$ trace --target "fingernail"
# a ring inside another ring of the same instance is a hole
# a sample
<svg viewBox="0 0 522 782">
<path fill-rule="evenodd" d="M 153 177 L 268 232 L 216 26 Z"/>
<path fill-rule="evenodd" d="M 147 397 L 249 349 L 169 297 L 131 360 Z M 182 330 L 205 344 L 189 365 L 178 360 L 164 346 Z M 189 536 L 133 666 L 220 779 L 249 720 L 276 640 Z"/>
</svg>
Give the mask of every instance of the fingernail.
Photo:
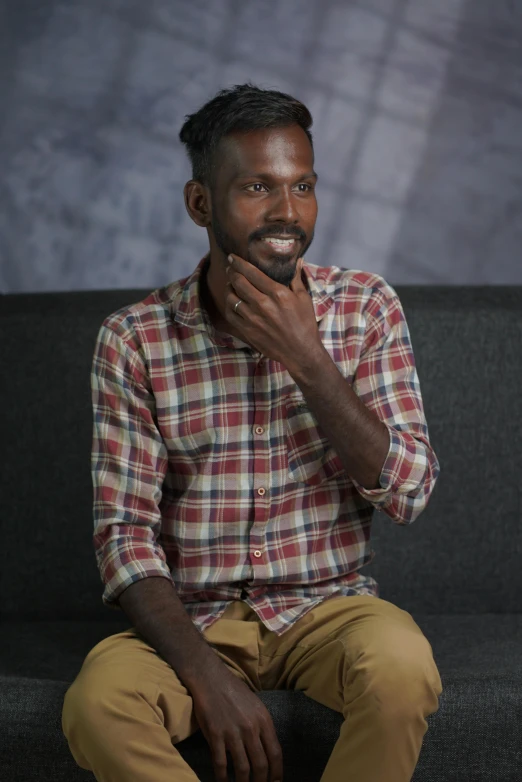
<svg viewBox="0 0 522 782">
<path fill-rule="evenodd" d="M 232 263 L 233 262 L 233 258 L 230 254 L 227 259 L 229 263 Z"/>
</svg>

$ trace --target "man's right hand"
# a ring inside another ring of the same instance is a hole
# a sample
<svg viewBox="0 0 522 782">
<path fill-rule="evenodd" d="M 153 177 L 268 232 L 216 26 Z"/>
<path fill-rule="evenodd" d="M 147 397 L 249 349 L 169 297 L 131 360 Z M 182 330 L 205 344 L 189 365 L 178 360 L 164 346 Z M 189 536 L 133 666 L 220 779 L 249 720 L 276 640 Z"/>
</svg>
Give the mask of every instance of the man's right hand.
<svg viewBox="0 0 522 782">
<path fill-rule="evenodd" d="M 270 714 L 258 696 L 235 674 L 223 664 L 223 669 L 216 678 L 203 677 L 190 691 L 192 697 L 195 716 L 211 751 L 216 782 L 228 782 L 226 751 L 231 754 L 234 765 L 236 782 L 249 782 L 252 770 L 252 782 L 283 782 L 283 763 L 282 752 Z"/>
</svg>

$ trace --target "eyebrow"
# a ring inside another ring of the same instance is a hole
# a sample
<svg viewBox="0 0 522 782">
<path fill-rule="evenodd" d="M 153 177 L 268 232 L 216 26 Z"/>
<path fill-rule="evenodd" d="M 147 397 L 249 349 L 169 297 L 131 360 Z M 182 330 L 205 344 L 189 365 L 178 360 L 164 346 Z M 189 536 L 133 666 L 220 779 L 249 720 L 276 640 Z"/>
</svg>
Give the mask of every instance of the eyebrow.
<svg viewBox="0 0 522 782">
<path fill-rule="evenodd" d="M 270 174 L 261 172 L 252 172 L 250 173 L 239 174 L 233 178 L 236 179 L 243 179 L 247 178 L 260 179 L 268 179 L 272 178 Z M 297 178 L 296 181 L 313 178 L 317 181 L 319 177 L 315 171 L 311 171 L 313 172 L 308 172 Z"/>
</svg>

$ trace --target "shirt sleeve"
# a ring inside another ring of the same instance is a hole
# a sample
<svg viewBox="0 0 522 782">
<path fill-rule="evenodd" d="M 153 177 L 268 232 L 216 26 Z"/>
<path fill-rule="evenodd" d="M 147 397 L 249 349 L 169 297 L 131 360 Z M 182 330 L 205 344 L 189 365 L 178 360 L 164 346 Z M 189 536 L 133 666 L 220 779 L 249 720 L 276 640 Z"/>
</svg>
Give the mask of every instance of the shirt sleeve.
<svg viewBox="0 0 522 782">
<path fill-rule="evenodd" d="M 355 487 L 361 496 L 401 525 L 412 523 L 427 505 L 440 472 L 440 467 L 436 454 L 431 446 L 409 331 L 401 303 L 395 291 L 379 276 L 379 284 L 373 288 L 365 309 L 366 327 L 364 345 L 354 379 L 353 389 L 368 408 L 374 411 L 387 428 L 390 440 L 389 449 L 380 476 L 380 488 L 367 490 L 352 478 Z"/>
<path fill-rule="evenodd" d="M 172 579 L 163 548 L 157 542 L 161 527 L 161 514 L 159 506 L 168 460 L 166 447 L 155 423 L 155 398 L 147 383 L 147 374 L 135 335 L 123 322 L 110 322 L 111 315 L 101 326 L 96 341 L 91 373 L 91 384 L 93 411 L 93 435 L 91 457 L 91 473 L 93 486 L 94 548 L 101 579 L 105 586 L 101 601 L 110 608 L 120 609 L 116 598 L 132 583 L 144 577 L 161 576 Z"/>
</svg>

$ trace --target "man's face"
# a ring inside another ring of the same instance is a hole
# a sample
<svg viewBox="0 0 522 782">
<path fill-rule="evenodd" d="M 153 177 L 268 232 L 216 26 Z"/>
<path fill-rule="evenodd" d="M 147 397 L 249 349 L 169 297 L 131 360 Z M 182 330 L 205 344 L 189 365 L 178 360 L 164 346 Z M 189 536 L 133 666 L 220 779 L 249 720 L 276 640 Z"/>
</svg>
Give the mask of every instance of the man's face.
<svg viewBox="0 0 522 782">
<path fill-rule="evenodd" d="M 307 136 L 299 125 L 231 134 L 220 141 L 216 156 L 218 163 L 211 192 L 212 204 L 212 221 L 209 236 L 212 250 L 212 239 L 225 256 L 233 253 L 252 263 L 272 279 L 288 287 L 294 277 L 297 261 L 306 251 L 312 242 L 317 214 L 315 187 L 317 176 L 313 169 L 313 151 Z"/>
</svg>

